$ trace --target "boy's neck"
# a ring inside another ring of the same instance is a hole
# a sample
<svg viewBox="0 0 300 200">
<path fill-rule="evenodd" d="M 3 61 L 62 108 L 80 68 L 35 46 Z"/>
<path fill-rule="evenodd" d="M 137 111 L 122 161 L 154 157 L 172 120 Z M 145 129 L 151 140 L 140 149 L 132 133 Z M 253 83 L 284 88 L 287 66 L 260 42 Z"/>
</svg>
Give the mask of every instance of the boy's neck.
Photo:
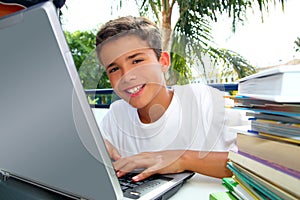
<svg viewBox="0 0 300 200">
<path fill-rule="evenodd" d="M 173 95 L 173 91 L 166 88 L 166 91 L 163 98 L 159 98 L 162 99 L 163 99 L 163 101 L 155 102 L 155 101 L 150 104 L 152 105 L 149 105 L 143 108 L 139 109 L 138 110 L 138 114 L 141 122 L 146 123 L 152 123 L 158 120 L 165 112 L 169 106 L 172 100 Z"/>
</svg>

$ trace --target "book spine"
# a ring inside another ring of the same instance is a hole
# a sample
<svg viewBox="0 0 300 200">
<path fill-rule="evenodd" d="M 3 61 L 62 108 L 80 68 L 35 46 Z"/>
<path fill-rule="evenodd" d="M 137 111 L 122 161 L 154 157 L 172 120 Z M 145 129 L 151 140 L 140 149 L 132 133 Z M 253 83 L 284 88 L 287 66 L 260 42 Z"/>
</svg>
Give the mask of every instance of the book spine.
<svg viewBox="0 0 300 200">
<path fill-rule="evenodd" d="M 296 178 L 300 179 L 300 172 L 297 171 L 286 167 L 282 165 L 280 165 L 276 163 L 268 161 L 269 160 L 262 159 L 253 155 L 240 151 L 238 151 L 239 154 L 254 160 L 270 167 L 280 171 Z"/>
<path fill-rule="evenodd" d="M 281 187 L 286 190 L 300 198 L 300 179 L 282 172 L 262 163 L 259 162 L 248 157 L 235 152 L 229 151 L 228 158 L 231 161 L 238 164 L 261 177 L 262 177 L 266 180 L 271 182 L 276 185 Z"/>
<path fill-rule="evenodd" d="M 300 173 L 300 162 L 299 158 L 300 152 L 300 145 L 296 145 L 295 143 L 291 143 L 291 141 L 287 142 L 283 141 L 284 140 L 273 139 L 269 137 L 261 136 L 261 134 L 254 134 L 244 133 L 238 132 L 237 139 L 237 145 L 240 152 L 244 152 L 257 157 L 283 166 L 296 171 Z"/>
</svg>

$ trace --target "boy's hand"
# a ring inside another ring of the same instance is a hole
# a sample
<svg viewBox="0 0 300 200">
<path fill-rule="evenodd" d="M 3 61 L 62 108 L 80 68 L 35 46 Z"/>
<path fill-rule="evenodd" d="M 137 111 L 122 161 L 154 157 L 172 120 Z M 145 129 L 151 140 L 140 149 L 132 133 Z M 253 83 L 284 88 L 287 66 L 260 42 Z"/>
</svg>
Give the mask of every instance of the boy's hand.
<svg viewBox="0 0 300 200">
<path fill-rule="evenodd" d="M 111 159 L 113 159 L 115 161 L 119 160 L 121 157 L 120 153 L 118 151 L 108 140 L 104 140 L 107 150 Z"/>
<path fill-rule="evenodd" d="M 119 159 L 114 162 L 114 167 L 117 172 L 117 176 L 120 177 L 136 169 L 144 168 L 145 170 L 139 174 L 133 177 L 133 181 L 139 181 L 144 179 L 154 174 L 179 173 L 185 170 L 182 168 L 181 157 L 185 150 L 167 150 L 169 151 L 151 152 L 146 152 L 135 155 L 130 157 Z"/>
</svg>

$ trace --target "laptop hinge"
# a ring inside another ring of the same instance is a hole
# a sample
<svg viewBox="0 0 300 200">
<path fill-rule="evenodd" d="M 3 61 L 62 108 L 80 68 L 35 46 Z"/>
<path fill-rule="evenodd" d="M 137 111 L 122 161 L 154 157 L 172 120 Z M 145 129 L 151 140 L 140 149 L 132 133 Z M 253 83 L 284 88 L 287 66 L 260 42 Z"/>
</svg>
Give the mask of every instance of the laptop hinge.
<svg viewBox="0 0 300 200">
<path fill-rule="evenodd" d="M 47 190 L 48 191 L 53 192 L 57 194 L 68 197 L 72 199 L 83 200 L 87 200 L 87 199 L 79 197 L 77 197 L 67 194 L 63 193 L 53 189 L 47 187 L 33 182 L 25 179 L 23 179 L 10 173 L 0 169 L 0 182 L 6 182 L 11 176 L 11 178 L 22 182 L 28 184 L 33 185 L 31 186 Z"/>
<path fill-rule="evenodd" d="M 0 175 L 0 177 L 3 182 L 7 181 L 7 180 L 10 176 L 10 174 L 9 173 L 2 170 L 0 170 L 1 177 Z"/>
</svg>

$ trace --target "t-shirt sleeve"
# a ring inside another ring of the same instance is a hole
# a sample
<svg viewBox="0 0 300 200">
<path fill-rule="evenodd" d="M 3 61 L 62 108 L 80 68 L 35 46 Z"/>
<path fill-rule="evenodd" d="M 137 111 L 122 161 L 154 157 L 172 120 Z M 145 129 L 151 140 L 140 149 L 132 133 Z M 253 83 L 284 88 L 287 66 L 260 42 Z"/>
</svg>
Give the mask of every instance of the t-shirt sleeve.
<svg viewBox="0 0 300 200">
<path fill-rule="evenodd" d="M 200 110 L 203 114 L 203 118 L 202 120 L 205 128 L 206 134 L 204 149 L 208 151 L 227 151 L 231 150 L 236 151 L 237 147 L 236 146 L 236 135 L 229 126 L 234 124 L 233 120 L 238 120 L 238 116 L 234 112 L 230 112 L 225 106 L 225 101 L 223 92 L 215 88 L 208 86 L 201 87 Z"/>
</svg>

